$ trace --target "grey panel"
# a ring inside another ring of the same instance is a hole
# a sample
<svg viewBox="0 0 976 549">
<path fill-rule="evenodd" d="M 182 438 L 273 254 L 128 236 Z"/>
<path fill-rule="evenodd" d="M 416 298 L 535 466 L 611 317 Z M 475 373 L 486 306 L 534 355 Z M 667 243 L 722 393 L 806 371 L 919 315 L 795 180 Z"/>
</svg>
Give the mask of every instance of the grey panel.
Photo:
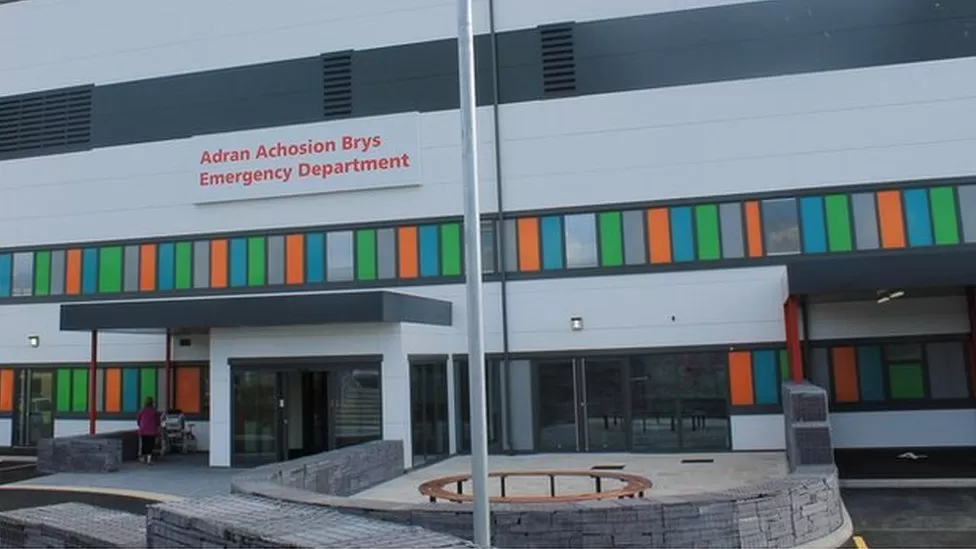
<svg viewBox="0 0 976 549">
<path fill-rule="evenodd" d="M 66 265 L 65 260 L 65 250 L 52 251 L 51 258 L 51 286 L 50 291 L 51 295 L 61 295 L 64 293 L 65 285 Z"/>
<path fill-rule="evenodd" d="M 514 272 L 518 270 L 518 252 L 516 222 L 514 219 L 504 219 L 504 229 L 503 233 L 504 243 L 503 250 L 505 262 L 505 269 L 509 272 Z"/>
<path fill-rule="evenodd" d="M 496 221 L 490 220 L 481 222 L 482 258 L 482 273 L 492 273 L 496 271 L 497 267 L 497 262 L 498 248 L 496 244 L 497 238 L 495 229 L 496 225 Z"/>
<path fill-rule="evenodd" d="M 172 403 L 169 402 L 167 392 L 172 392 L 168 386 L 167 381 L 166 370 L 164 366 L 163 368 L 157 368 L 158 375 L 157 376 L 157 408 L 165 410 L 172 407 Z"/>
<path fill-rule="evenodd" d="M 575 214 L 564 216 L 564 236 L 567 268 L 581 268 L 598 266 L 598 251 L 596 229 L 596 220 L 594 214 Z"/>
<path fill-rule="evenodd" d="M 193 284 L 194 288 L 208 288 L 210 285 L 210 241 L 194 241 L 193 258 Z"/>
<path fill-rule="evenodd" d="M 329 232 L 326 236 L 326 262 L 327 268 L 326 277 L 328 281 L 348 281 L 354 279 L 354 254 L 353 231 L 343 231 L 341 232 Z"/>
<path fill-rule="evenodd" d="M 927 355 L 927 365 L 931 396 L 937 399 L 964 399 L 969 397 L 969 382 L 966 370 L 967 366 L 963 343 L 958 341 L 948 342 L 929 343 L 926 347 Z"/>
<path fill-rule="evenodd" d="M 381 229 L 377 231 L 377 255 L 378 263 L 377 267 L 379 279 L 392 279 L 396 278 L 397 266 L 396 241 L 395 229 Z"/>
<path fill-rule="evenodd" d="M 976 242 L 976 185 L 967 185 L 958 187 L 959 205 L 959 209 L 961 217 L 963 236 L 964 242 Z"/>
<path fill-rule="evenodd" d="M 625 211 L 622 215 L 622 222 L 625 264 L 630 265 L 637 265 L 646 263 L 647 259 L 647 250 L 644 227 L 644 211 Z"/>
<path fill-rule="evenodd" d="M 741 203 L 728 203 L 719 205 L 720 227 L 720 231 L 722 243 L 722 255 L 724 259 L 743 258 L 745 253 L 744 248 L 743 222 L 742 217 Z"/>
<path fill-rule="evenodd" d="M 860 193 L 852 195 L 852 209 L 853 213 L 856 244 L 857 249 L 864 250 L 877 249 L 879 245 L 878 223 L 877 218 L 875 197 L 873 193 Z"/>
<path fill-rule="evenodd" d="M 809 380 L 814 384 L 819 386 L 829 392 L 830 392 L 829 360 L 828 349 L 824 348 L 813 348 L 811 354 L 811 361 L 809 375 Z"/>
<path fill-rule="evenodd" d="M 777 255 L 796 254 L 800 253 L 799 220 L 796 199 L 792 198 L 765 200 L 761 202 L 762 226 L 765 248 L 767 255 Z"/>
<path fill-rule="evenodd" d="M 104 369 L 100 368 L 96 370 L 96 411 L 102 412 L 104 408 Z"/>
<path fill-rule="evenodd" d="M 12 296 L 30 296 L 33 292 L 33 252 L 14 253 L 13 263 Z"/>
<path fill-rule="evenodd" d="M 268 252 L 267 262 L 268 260 L 268 281 L 269 285 L 277 285 L 284 284 L 285 280 L 285 245 L 284 236 L 280 235 L 268 237 L 267 242 Z"/>
<path fill-rule="evenodd" d="M 139 265 L 140 251 L 139 246 L 134 245 L 125 247 L 123 252 L 124 256 L 123 273 L 123 292 L 135 292 L 139 290 L 139 278 L 140 280 Z"/>
</svg>

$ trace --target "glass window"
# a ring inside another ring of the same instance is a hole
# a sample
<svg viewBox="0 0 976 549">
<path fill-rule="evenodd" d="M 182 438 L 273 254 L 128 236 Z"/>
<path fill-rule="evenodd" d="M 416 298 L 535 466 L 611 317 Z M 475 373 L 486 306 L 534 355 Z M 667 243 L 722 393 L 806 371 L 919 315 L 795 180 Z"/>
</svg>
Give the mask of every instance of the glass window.
<svg viewBox="0 0 976 549">
<path fill-rule="evenodd" d="M 762 202 L 763 227 L 765 244 L 768 255 L 796 254 L 800 252 L 799 223 L 796 202 L 793 198 L 766 200 Z"/>
<path fill-rule="evenodd" d="M 888 362 L 903 361 L 918 361 L 922 359 L 922 348 L 920 344 L 908 343 L 910 344 L 897 344 L 885 346 L 885 357 Z"/>
<path fill-rule="evenodd" d="M 596 223 L 594 214 L 565 215 L 564 222 L 566 257 L 567 268 L 577 268 L 594 267 L 598 266 Z"/>
<path fill-rule="evenodd" d="M 495 221 L 489 220 L 481 223 L 482 266 L 482 273 L 491 273 L 495 272 L 497 268 L 496 263 L 497 254 Z"/>
<path fill-rule="evenodd" d="M 354 279 L 354 256 L 353 235 L 352 231 L 344 231 L 342 232 L 331 232 L 327 234 L 327 277 L 328 281 L 349 281 Z"/>
<path fill-rule="evenodd" d="M 33 254 L 28 252 L 14 254 L 13 265 L 13 273 L 12 296 L 30 296 L 33 292 Z"/>
<path fill-rule="evenodd" d="M 935 399 L 964 399 L 969 397 L 969 384 L 966 371 L 967 367 L 963 343 L 956 341 L 930 343 L 926 345 L 927 367 L 931 397 Z"/>
</svg>

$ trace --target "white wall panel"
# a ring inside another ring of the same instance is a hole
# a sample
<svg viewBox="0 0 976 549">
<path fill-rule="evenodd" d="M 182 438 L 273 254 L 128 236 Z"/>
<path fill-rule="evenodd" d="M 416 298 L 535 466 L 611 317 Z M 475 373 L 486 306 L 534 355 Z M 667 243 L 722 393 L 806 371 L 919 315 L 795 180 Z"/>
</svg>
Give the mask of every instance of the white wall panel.
<svg viewBox="0 0 976 549">
<path fill-rule="evenodd" d="M 962 410 L 902 411 L 832 413 L 830 418 L 834 444 L 836 448 L 878 448 L 964 446 L 976 446 L 976 409 Z"/>
<path fill-rule="evenodd" d="M 780 414 L 770 414 L 768 415 L 734 415 L 730 417 L 732 445 L 734 451 L 785 450 L 785 435 L 784 416 Z"/>
<path fill-rule="evenodd" d="M 810 326 L 809 337 L 815 340 L 902 336 L 906 335 L 947 334 L 968 333 L 969 325 L 965 301 L 962 296 L 947 296 L 943 297 L 909 298 L 897 299 L 884 304 L 873 302 L 849 302 L 808 304 Z"/>
</svg>

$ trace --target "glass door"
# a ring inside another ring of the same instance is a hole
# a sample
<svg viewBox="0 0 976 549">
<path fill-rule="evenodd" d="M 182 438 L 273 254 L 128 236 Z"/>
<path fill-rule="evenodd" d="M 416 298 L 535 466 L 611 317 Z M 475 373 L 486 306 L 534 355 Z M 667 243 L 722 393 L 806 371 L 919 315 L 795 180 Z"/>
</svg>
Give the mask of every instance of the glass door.
<svg viewBox="0 0 976 549">
<path fill-rule="evenodd" d="M 725 451 L 730 449 L 730 425 L 726 393 L 728 388 L 726 357 L 725 353 L 697 353 L 680 355 L 677 363 L 678 375 L 682 382 L 680 386 L 680 406 L 682 449 L 693 451 Z"/>
<path fill-rule="evenodd" d="M 581 404 L 576 376 L 576 365 L 574 360 L 537 361 L 536 366 L 537 415 L 538 419 L 537 450 L 542 452 L 565 451 L 578 451 L 581 446 L 581 438 L 579 416 Z"/>
<path fill-rule="evenodd" d="M 537 449 L 541 451 L 624 451 L 628 448 L 627 415 L 625 377 L 626 363 L 619 358 L 578 358 L 552 361 L 541 361 L 536 363 L 539 426 Z"/>
<path fill-rule="evenodd" d="M 410 371 L 413 467 L 448 457 L 449 453 L 449 434 L 447 400 L 448 391 L 446 361 L 427 363 L 411 363 Z"/>
<path fill-rule="evenodd" d="M 14 427 L 15 431 L 13 442 L 14 446 L 36 446 L 39 440 L 43 438 L 52 438 L 54 434 L 53 401 L 54 387 L 54 372 L 24 369 L 18 371 L 15 380 L 15 402 Z"/>
<path fill-rule="evenodd" d="M 578 361 L 580 373 L 579 379 L 582 385 L 582 390 L 578 392 L 583 396 L 582 415 L 585 419 L 582 426 L 581 440 L 585 451 L 626 451 L 628 447 L 624 381 L 625 365 L 620 359 L 582 359 Z"/>
<path fill-rule="evenodd" d="M 249 370 L 233 372 L 234 402 L 233 433 L 234 439 L 232 460 L 235 466 L 265 464 L 285 459 L 287 447 L 287 427 L 284 423 L 283 412 L 285 401 L 284 388 L 285 384 L 281 373 L 273 371 Z"/>
<path fill-rule="evenodd" d="M 378 367 L 364 365 L 360 367 L 339 369 L 328 372 L 328 377 L 330 410 L 329 415 L 331 420 L 330 429 L 333 433 L 332 448 L 341 448 L 382 438 L 382 399 L 380 383 L 380 371 Z"/>
</svg>

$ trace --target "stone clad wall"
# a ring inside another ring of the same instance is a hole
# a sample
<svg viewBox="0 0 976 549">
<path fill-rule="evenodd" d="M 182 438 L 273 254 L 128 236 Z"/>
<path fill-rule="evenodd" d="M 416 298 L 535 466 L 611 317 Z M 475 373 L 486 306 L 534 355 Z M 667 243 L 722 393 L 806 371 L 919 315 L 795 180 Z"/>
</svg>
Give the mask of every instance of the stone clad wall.
<svg viewBox="0 0 976 549">
<path fill-rule="evenodd" d="M 82 435 L 41 439 L 37 446 L 37 470 L 42 473 L 73 472 L 112 472 L 118 470 L 122 462 L 136 459 L 138 455 L 139 439 L 136 430 Z"/>
<path fill-rule="evenodd" d="M 0 513 L 0 547 L 19 548 L 50 547 L 62 547 L 99 549 L 104 548 L 125 548 L 144 547 L 146 542 L 146 520 L 140 516 L 79 503 L 64 503 L 45 507 L 24 509 Z"/>
</svg>

